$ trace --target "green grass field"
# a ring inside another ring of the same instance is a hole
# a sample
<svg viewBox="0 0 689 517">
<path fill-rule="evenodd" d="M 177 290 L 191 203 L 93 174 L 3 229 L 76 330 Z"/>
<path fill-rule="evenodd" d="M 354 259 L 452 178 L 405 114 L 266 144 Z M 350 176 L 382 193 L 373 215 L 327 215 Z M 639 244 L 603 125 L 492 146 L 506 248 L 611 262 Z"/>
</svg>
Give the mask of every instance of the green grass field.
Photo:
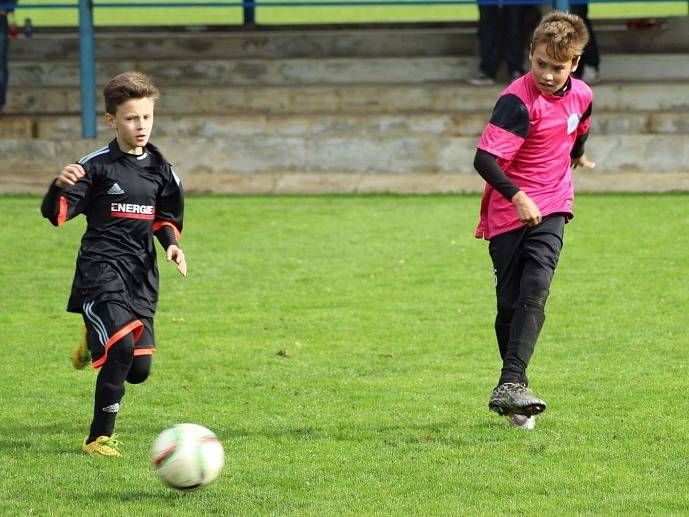
<svg viewBox="0 0 689 517">
<path fill-rule="evenodd" d="M 72 371 L 68 356 L 80 330 L 80 317 L 64 312 L 83 223 L 82 217 L 56 230 L 40 217 L 38 197 L 1 197 L 0 296 L 0 450 L 3 472 L 0 482 L 0 512 L 7 515 L 601 515 L 685 514 L 689 512 L 687 358 L 689 248 L 681 237 L 685 232 L 687 195 L 579 196 L 576 219 L 567 227 L 564 249 L 547 310 L 548 318 L 530 369 L 533 388 L 550 403 L 535 432 L 513 430 L 486 408 L 499 366 L 492 328 L 494 301 L 492 272 L 485 243 L 472 238 L 479 202 L 478 196 L 362 197 L 188 197 L 183 245 L 191 268 L 187 279 L 178 278 L 172 265 L 161 263 L 162 287 L 156 326 L 158 347 L 152 377 L 142 385 L 128 387 L 117 426 L 127 458 L 109 459 L 86 457 L 79 450 L 90 419 L 94 371 Z M 226 470 L 214 485 L 198 493 L 179 494 L 161 485 L 148 462 L 149 449 L 158 431 L 185 420 L 213 428 L 226 448 Z"/>
<path fill-rule="evenodd" d="M 466 5 L 446 6 L 405 6 L 325 7 L 258 7 L 257 12 L 257 22 L 261 24 L 312 24 L 335 23 L 404 22 L 455 21 L 477 20 L 478 14 L 477 7 L 471 2 Z M 242 24 L 242 8 L 130 8 L 99 8 L 95 0 L 94 23 L 99 26 L 110 25 L 231 25 Z M 591 4 L 590 13 L 592 18 L 625 18 L 650 17 L 686 16 L 688 12 L 688 2 L 671 1 L 665 2 L 598 3 Z M 17 17 L 20 26 L 26 17 L 31 17 L 35 27 L 58 26 L 77 26 L 78 18 L 77 9 L 22 9 L 20 0 Z M 136 0 L 110 0 L 110 2 L 131 3 Z M 57 3 L 51 0 L 44 4 Z M 33 4 L 44 2 L 37 0 Z"/>
</svg>

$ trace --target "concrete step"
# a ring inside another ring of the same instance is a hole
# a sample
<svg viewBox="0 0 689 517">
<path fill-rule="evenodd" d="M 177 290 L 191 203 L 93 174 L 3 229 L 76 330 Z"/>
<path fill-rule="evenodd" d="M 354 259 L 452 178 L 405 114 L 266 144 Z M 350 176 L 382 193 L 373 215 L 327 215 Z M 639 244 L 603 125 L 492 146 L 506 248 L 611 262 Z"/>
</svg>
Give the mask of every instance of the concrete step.
<svg viewBox="0 0 689 517">
<path fill-rule="evenodd" d="M 170 87 L 164 89 L 156 111 L 161 115 L 281 114 L 390 113 L 490 113 L 504 84 L 488 87 L 472 87 L 462 83 L 427 83 L 423 84 L 358 84 L 322 86 L 294 86 Z M 654 111 L 685 111 L 689 109 L 689 90 L 685 81 L 657 83 L 603 83 L 594 87 L 595 109 L 602 112 L 611 111 L 649 112 Z M 32 87 L 9 92 L 5 113 L 38 115 L 59 114 L 76 114 L 80 112 L 80 94 L 78 89 L 66 87 Z"/>
<path fill-rule="evenodd" d="M 181 28 L 173 32 L 151 27 L 143 27 L 135 31 L 98 27 L 96 31 L 96 56 L 100 59 L 126 59 L 136 56 L 146 59 L 197 59 L 345 57 L 474 56 L 477 50 L 476 22 L 465 23 L 405 25 L 350 25 L 335 27 L 321 27 L 265 28 L 261 30 L 246 30 L 242 28 Z M 623 20 L 594 20 L 594 26 L 603 57 L 615 52 L 658 53 L 689 53 L 689 20 L 685 16 L 663 20 L 659 26 L 643 30 L 630 30 Z M 79 41 L 77 31 L 53 32 L 37 27 L 32 38 L 13 40 L 10 46 L 10 62 L 26 61 L 77 60 L 79 55 Z"/>
<path fill-rule="evenodd" d="M 179 138 L 172 136 L 155 139 L 155 143 L 160 146 L 175 165 L 175 170 L 185 178 L 201 174 L 220 178 L 225 175 L 298 174 L 309 173 L 398 174 L 453 174 L 474 175 L 473 166 L 476 139 L 472 137 L 412 137 L 378 138 L 354 137 L 344 138 L 330 137 L 306 138 L 302 137 L 246 138 Z M 686 144 L 686 135 L 601 135 L 591 138 L 587 148 L 588 155 L 598 163 L 596 171 L 602 175 L 635 172 L 641 172 L 649 175 L 687 171 L 689 148 Z M 73 162 L 106 141 L 78 140 L 70 141 L 2 139 L 0 143 L 0 180 L 8 185 L 16 183 L 44 187 L 64 164 Z M 212 189 L 212 181 L 206 186 Z"/>
<path fill-rule="evenodd" d="M 387 114 L 296 115 L 156 116 L 155 138 L 165 137 L 191 138 L 195 137 L 216 138 L 331 137 L 368 137 L 372 138 L 414 136 L 459 137 L 468 136 L 477 137 L 483 129 L 488 117 L 486 113 L 412 113 L 403 115 Z M 689 111 L 654 112 L 595 112 L 593 118 L 592 135 L 643 134 L 680 134 L 689 135 Z M 74 116 L 5 116 L 0 125 L 0 138 L 17 138 L 53 140 L 75 139 L 81 136 L 81 118 Z M 100 116 L 98 130 L 98 139 L 108 139 L 112 133 Z"/>
<path fill-rule="evenodd" d="M 466 81 L 478 71 L 478 58 L 472 57 L 429 56 L 431 57 L 353 58 L 257 59 L 200 59 L 148 60 L 144 59 L 98 60 L 96 68 L 97 85 L 102 86 L 111 76 L 130 70 L 142 70 L 151 76 L 159 86 L 215 86 L 355 84 L 451 82 Z M 683 54 L 617 54 L 606 56 L 601 77 L 604 81 L 689 81 L 689 53 Z M 21 89 L 25 86 L 79 87 L 80 81 L 78 61 L 55 61 L 47 62 L 10 62 L 10 89 Z"/>
</svg>

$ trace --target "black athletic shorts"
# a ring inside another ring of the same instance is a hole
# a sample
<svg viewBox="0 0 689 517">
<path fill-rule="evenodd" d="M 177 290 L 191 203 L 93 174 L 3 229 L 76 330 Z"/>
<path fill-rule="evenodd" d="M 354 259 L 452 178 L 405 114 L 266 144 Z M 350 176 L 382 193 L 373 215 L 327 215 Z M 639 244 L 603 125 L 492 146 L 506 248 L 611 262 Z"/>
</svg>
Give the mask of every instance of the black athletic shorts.
<svg viewBox="0 0 689 517">
<path fill-rule="evenodd" d="M 494 265 L 496 289 L 498 293 L 509 291 L 518 290 L 524 262 L 528 259 L 532 259 L 548 272 L 549 278 L 552 280 L 559 258 L 563 243 L 564 226 L 566 222 L 566 216 L 562 214 L 553 214 L 544 218 L 540 224 L 530 227 L 525 226 L 496 236 L 491 239 L 489 245 L 489 252 Z"/>
<path fill-rule="evenodd" d="M 135 314 L 123 303 L 116 300 L 83 303 L 82 312 L 87 332 L 87 342 L 92 358 L 92 364 L 94 368 L 99 368 L 106 362 L 109 349 L 129 333 L 133 333 L 135 345 L 134 356 L 145 355 L 151 355 L 155 351 L 153 319 L 149 317 L 143 317 Z"/>
</svg>

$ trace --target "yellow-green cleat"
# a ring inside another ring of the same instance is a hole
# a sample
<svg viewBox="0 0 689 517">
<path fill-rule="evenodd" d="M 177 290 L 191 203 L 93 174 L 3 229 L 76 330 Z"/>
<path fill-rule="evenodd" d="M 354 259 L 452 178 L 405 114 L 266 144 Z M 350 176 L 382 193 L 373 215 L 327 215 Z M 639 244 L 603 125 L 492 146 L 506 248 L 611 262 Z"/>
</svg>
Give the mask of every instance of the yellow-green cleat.
<svg viewBox="0 0 689 517">
<path fill-rule="evenodd" d="M 71 361 L 73 368 L 79 370 L 84 368 L 91 360 L 91 355 L 87 343 L 87 338 L 86 327 L 83 327 L 81 337 L 78 343 L 72 352 L 71 357 Z"/>
<path fill-rule="evenodd" d="M 86 444 L 87 437 L 84 441 L 82 448 L 83 452 L 90 455 L 98 455 L 112 457 L 121 457 L 122 453 L 119 448 L 120 442 L 115 439 L 116 434 L 111 437 L 105 436 L 100 436 L 90 443 Z"/>
</svg>

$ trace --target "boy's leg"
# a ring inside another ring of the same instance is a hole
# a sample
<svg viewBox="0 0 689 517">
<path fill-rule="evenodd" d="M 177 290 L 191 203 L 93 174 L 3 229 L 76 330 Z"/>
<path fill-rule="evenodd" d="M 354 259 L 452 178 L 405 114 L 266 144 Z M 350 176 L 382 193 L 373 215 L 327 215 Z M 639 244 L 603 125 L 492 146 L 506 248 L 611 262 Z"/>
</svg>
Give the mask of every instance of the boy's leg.
<svg viewBox="0 0 689 517">
<path fill-rule="evenodd" d="M 93 442 L 100 436 L 112 436 L 121 401 L 125 392 L 124 384 L 133 361 L 134 345 L 133 333 L 129 333 L 121 339 L 109 351 L 107 359 L 101 368 L 96 382 L 94 412 L 89 435 L 85 444 Z"/>
<path fill-rule="evenodd" d="M 535 415 L 545 410 L 547 404 L 532 394 L 527 385 L 526 370 L 545 318 L 543 309 L 562 245 L 562 237 L 565 220 L 563 215 L 554 215 L 545 218 L 542 223 L 534 227 L 521 229 L 521 233 L 513 232 L 514 238 L 510 243 L 509 232 L 504 240 L 491 241 L 491 256 L 499 259 L 496 266 L 496 291 L 500 301 L 502 293 L 500 289 L 510 284 L 506 278 L 513 282 L 515 277 L 519 280 L 519 293 L 514 306 L 503 306 L 503 313 L 510 315 L 509 338 L 504 354 L 501 376 L 489 402 L 489 408 L 502 415 L 519 414 L 529 416 Z M 500 276 L 501 266 L 503 272 L 510 272 L 504 278 Z M 505 340 L 504 328 L 499 338 Z M 501 328 L 496 325 L 496 334 Z"/>
<path fill-rule="evenodd" d="M 148 377 L 150 373 L 152 362 L 152 355 L 155 351 L 155 344 L 153 319 L 149 317 L 139 317 L 139 320 L 144 324 L 140 335 L 135 345 L 133 362 L 126 379 L 129 384 L 139 384 L 145 381 Z"/>
<path fill-rule="evenodd" d="M 532 356 L 545 319 L 544 309 L 552 280 L 562 247 L 565 218 L 559 214 L 547 218 L 539 225 L 528 230 L 521 245 L 519 261 L 522 263 L 519 293 L 510 328 L 510 335 L 499 384 L 510 383 L 525 383 L 526 369 Z"/>
<path fill-rule="evenodd" d="M 522 274 L 520 293 L 513 316 L 509 336 L 509 340 L 503 362 L 499 384 L 510 383 L 524 383 L 526 369 L 533 354 L 535 346 L 545 320 L 544 309 L 551 281 L 550 273 L 544 269 L 536 262 L 530 259 L 525 262 Z"/>
<path fill-rule="evenodd" d="M 91 302 L 83 304 L 83 314 L 87 332 L 87 339 L 94 368 L 101 368 L 96 383 L 93 418 L 88 436 L 84 443 L 83 449 L 86 453 L 113 456 L 120 456 L 119 450 L 112 437 L 120 403 L 125 391 L 124 384 L 132 364 L 135 352 L 135 344 L 143 332 L 144 325 L 129 309 L 126 303 L 116 300 L 97 303 Z"/>
<path fill-rule="evenodd" d="M 494 268 L 497 311 L 495 321 L 495 332 L 501 359 L 504 359 L 507 351 L 513 314 L 516 302 L 519 295 L 520 280 L 521 274 L 517 260 L 520 245 L 527 229 L 523 228 L 502 234 L 492 239 L 489 245 L 489 251 Z"/>
</svg>

